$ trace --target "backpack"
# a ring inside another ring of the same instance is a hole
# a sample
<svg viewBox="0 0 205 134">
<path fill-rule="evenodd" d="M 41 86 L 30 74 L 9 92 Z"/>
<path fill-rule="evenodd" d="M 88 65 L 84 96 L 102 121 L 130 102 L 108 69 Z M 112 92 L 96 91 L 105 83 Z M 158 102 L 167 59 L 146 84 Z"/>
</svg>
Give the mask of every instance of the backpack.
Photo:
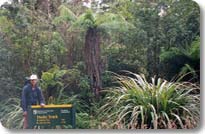
<svg viewBox="0 0 205 134">
<path fill-rule="evenodd" d="M 30 83 L 29 77 L 25 77 L 24 85 L 22 89 L 23 92 L 23 89 L 26 85 Z M 23 109 L 22 104 L 22 95 L 21 93 L 20 105 Z"/>
</svg>

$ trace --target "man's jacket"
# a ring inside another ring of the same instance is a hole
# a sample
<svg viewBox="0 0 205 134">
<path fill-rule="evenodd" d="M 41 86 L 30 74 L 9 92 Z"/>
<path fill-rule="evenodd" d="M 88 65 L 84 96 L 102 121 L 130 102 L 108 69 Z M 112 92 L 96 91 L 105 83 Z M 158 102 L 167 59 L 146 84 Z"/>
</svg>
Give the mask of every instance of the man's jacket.
<svg viewBox="0 0 205 134">
<path fill-rule="evenodd" d="M 26 84 L 23 88 L 21 102 L 21 106 L 23 109 L 23 111 L 27 111 L 28 106 L 35 105 L 39 104 L 44 103 L 44 98 L 40 89 L 38 89 L 40 88 L 36 86 L 35 89 L 32 90 L 32 88 L 31 84 Z"/>
</svg>

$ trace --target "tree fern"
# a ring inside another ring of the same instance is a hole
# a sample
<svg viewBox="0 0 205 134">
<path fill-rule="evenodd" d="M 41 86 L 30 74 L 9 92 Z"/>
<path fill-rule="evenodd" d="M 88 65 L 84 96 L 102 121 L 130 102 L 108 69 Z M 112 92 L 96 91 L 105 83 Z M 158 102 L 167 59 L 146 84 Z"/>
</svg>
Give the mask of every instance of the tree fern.
<svg viewBox="0 0 205 134">
<path fill-rule="evenodd" d="M 67 7 L 65 5 L 61 5 L 59 8 L 59 16 L 54 19 L 53 22 L 54 24 L 58 24 L 64 22 L 68 22 L 66 23 L 70 22 L 74 22 L 77 18 L 75 14 Z"/>
</svg>

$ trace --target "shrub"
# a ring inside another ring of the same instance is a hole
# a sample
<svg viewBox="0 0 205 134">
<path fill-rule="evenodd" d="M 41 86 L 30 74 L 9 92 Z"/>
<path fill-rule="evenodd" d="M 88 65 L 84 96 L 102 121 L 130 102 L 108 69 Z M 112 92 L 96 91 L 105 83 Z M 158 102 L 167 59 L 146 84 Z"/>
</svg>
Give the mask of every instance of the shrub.
<svg viewBox="0 0 205 134">
<path fill-rule="evenodd" d="M 90 118 L 88 114 L 89 113 L 77 113 L 76 116 L 76 127 L 80 129 L 87 128 L 87 129 L 90 128 Z"/>
<path fill-rule="evenodd" d="M 133 74 L 129 72 L 129 76 L 116 75 L 115 77 L 120 86 L 106 90 L 107 94 L 104 101 L 106 103 L 100 108 L 100 112 L 101 122 L 105 122 L 107 124 L 106 127 L 111 128 L 126 128 L 131 129 L 135 128 L 146 129 L 151 128 L 158 129 L 181 128 L 194 128 L 198 126 L 200 115 L 200 95 L 195 93 L 195 90 L 199 90 L 198 86 L 194 84 L 186 82 L 181 83 L 175 82 L 169 82 L 165 80 L 158 78 L 152 78 L 152 82 L 148 83 L 144 75 Z"/>
<path fill-rule="evenodd" d="M 6 127 L 6 128 L 19 129 L 23 127 L 23 112 L 21 107 L 20 106 L 20 99 L 16 98 L 10 98 L 6 101 L 1 101 L 0 106 L 0 116 L 2 125 Z"/>
</svg>

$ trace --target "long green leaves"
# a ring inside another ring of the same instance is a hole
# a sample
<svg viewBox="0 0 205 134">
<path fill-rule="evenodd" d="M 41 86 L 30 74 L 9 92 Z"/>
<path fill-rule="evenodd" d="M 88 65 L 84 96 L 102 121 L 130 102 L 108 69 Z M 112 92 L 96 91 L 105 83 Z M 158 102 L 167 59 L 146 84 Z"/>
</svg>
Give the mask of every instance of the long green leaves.
<svg viewBox="0 0 205 134">
<path fill-rule="evenodd" d="M 199 120 L 200 102 L 199 95 L 195 92 L 200 89 L 198 86 L 187 82 L 181 83 L 169 82 L 165 80 L 161 79 L 152 78 L 151 84 L 147 81 L 144 75 L 133 74 L 129 72 L 129 76 L 124 76 L 118 75 L 114 76 L 119 84 L 119 86 L 106 91 L 107 95 L 104 100 L 106 103 L 101 107 L 100 111 L 103 111 L 103 117 L 107 116 L 106 120 L 111 128 L 152 128 L 156 129 L 167 128 L 193 128 L 197 126 Z M 189 122 L 189 125 L 186 124 Z M 112 117 L 109 116 L 112 115 Z"/>
<path fill-rule="evenodd" d="M 23 124 L 23 112 L 21 107 L 20 106 L 20 99 L 16 98 L 12 98 L 8 99 L 8 101 L 2 101 L 0 105 L 1 106 L 0 109 L 0 116 L 2 125 L 6 127 L 7 128 L 22 128 Z"/>
<path fill-rule="evenodd" d="M 61 5 L 59 8 L 59 12 L 60 12 L 59 16 L 54 19 L 53 22 L 55 24 L 59 24 L 63 22 L 67 22 L 66 23 L 70 22 L 74 22 L 77 18 L 75 14 L 67 7 L 65 5 Z"/>
</svg>

